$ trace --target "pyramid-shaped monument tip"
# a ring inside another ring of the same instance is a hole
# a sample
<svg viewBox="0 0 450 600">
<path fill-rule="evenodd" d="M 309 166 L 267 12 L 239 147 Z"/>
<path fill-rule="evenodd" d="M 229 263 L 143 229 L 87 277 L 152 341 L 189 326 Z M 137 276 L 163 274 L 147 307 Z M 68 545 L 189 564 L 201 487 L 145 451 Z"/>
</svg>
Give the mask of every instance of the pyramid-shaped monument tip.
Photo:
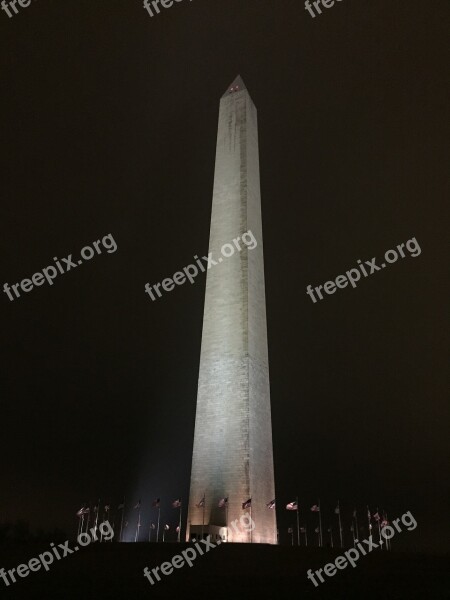
<svg viewBox="0 0 450 600">
<path fill-rule="evenodd" d="M 226 91 L 223 96 L 224 97 L 230 94 L 238 92 L 247 89 L 240 75 L 238 75 L 234 80 L 228 87 Z"/>
</svg>

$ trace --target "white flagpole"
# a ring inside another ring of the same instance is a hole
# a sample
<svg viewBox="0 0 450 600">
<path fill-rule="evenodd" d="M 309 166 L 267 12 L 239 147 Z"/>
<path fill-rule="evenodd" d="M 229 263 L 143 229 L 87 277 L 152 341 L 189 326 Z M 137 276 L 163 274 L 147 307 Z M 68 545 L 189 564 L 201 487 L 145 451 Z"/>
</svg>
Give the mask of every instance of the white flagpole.
<svg viewBox="0 0 450 600">
<path fill-rule="evenodd" d="M 343 536 L 341 520 L 340 507 L 340 503 L 338 499 L 338 512 L 339 522 L 340 540 L 340 547 L 343 548 Z"/>
<path fill-rule="evenodd" d="M 160 501 L 158 504 L 158 513 L 157 530 L 157 540 L 155 541 L 159 542 L 159 538 L 160 520 Z"/>
<path fill-rule="evenodd" d="M 319 509 L 319 529 L 320 543 L 320 547 L 324 546 L 323 545 L 322 528 L 321 511 L 320 498 L 319 500 L 319 505 L 318 503 Z"/>
<path fill-rule="evenodd" d="M 119 542 L 122 542 L 123 525 L 124 519 L 125 501 L 125 496 L 123 499 L 122 515 L 121 518 L 121 522 L 119 538 Z"/>
<path fill-rule="evenodd" d="M 97 531 L 98 519 L 99 512 L 100 508 L 100 498 L 98 501 L 96 514 L 95 525 L 95 532 Z"/>
<path fill-rule="evenodd" d="M 78 526 L 77 537 L 79 536 L 80 532 L 80 530 L 82 530 L 84 518 L 83 512 L 78 518 L 79 518 Z"/>
<path fill-rule="evenodd" d="M 141 525 L 141 506 L 139 505 L 138 519 L 136 529 L 135 538 L 135 542 L 137 542 L 139 538 L 139 532 Z"/>
<path fill-rule="evenodd" d="M 300 536 L 299 517 L 299 512 L 298 495 L 296 499 L 297 513 L 297 538 L 298 546 L 300 546 Z"/>
<path fill-rule="evenodd" d="M 86 533 L 87 533 L 89 528 L 90 514 L 90 506 L 89 504 L 89 509 L 86 528 Z"/>
<path fill-rule="evenodd" d="M 252 498 L 250 498 L 250 515 L 251 523 L 253 523 L 252 516 Z M 250 530 L 250 543 L 252 543 L 252 527 Z"/>
<path fill-rule="evenodd" d="M 204 530 L 205 512 L 205 508 L 206 500 L 205 491 L 204 493 L 203 500 L 202 523 L 202 531 L 201 535 L 202 541 L 204 538 Z"/>
<path fill-rule="evenodd" d="M 226 517 L 226 541 L 228 544 L 228 497 L 226 497 L 227 499 L 226 503 L 225 501 Z"/>
<path fill-rule="evenodd" d="M 381 531 L 380 522 L 381 520 L 378 507 L 377 508 L 377 512 L 378 518 L 377 522 L 379 534 L 380 551 L 381 550 L 383 549 L 383 545 L 381 535 Z"/>
</svg>

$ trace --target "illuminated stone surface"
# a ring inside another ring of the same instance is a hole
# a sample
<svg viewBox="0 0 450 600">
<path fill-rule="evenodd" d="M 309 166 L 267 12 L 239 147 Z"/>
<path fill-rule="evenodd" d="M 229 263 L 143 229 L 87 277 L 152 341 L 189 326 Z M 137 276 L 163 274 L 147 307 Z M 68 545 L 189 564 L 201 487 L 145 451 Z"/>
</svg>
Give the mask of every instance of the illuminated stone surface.
<svg viewBox="0 0 450 600">
<path fill-rule="evenodd" d="M 267 339 L 258 147 L 257 111 L 240 77 L 238 77 L 221 99 L 220 106 L 209 249 L 215 260 L 221 255 L 221 247 L 250 229 L 257 241 L 255 249 L 245 248 L 208 270 L 207 276 L 191 481 L 187 536 L 199 535 L 203 519 L 203 509 L 195 506 L 206 495 L 204 533 L 217 534 L 219 528 L 226 525 L 226 511 L 217 507 L 220 498 L 228 497 L 228 541 L 276 543 L 276 512 L 267 508 L 266 503 L 275 499 Z M 252 517 L 256 525 L 251 535 L 238 524 L 239 531 L 229 525 L 248 511 L 242 509 L 242 503 L 252 497 Z"/>
</svg>

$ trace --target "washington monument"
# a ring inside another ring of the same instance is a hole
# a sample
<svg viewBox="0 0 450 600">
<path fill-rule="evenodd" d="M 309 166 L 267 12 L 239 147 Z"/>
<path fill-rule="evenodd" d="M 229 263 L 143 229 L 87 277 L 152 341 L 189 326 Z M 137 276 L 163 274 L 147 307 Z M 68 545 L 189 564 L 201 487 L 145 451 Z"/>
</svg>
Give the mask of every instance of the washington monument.
<svg viewBox="0 0 450 600">
<path fill-rule="evenodd" d="M 265 294 L 258 146 L 257 111 L 242 79 L 238 76 L 221 99 L 220 105 L 209 248 L 213 257 L 220 256 L 221 247 L 250 230 L 258 242 L 255 248 L 245 248 L 208 271 L 207 276 L 201 350 L 187 530 L 187 540 L 209 534 L 214 541 L 220 535 L 227 542 L 277 543 L 275 510 L 267 508 L 267 504 L 275 499 Z M 249 512 L 256 525 L 252 532 L 231 524 Z"/>
</svg>

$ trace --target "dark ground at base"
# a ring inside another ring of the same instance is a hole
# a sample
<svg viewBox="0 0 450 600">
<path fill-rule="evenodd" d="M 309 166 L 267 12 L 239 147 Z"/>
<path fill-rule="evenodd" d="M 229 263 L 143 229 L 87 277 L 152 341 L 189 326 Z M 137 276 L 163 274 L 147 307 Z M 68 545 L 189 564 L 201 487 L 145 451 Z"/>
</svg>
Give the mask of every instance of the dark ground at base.
<svg viewBox="0 0 450 600">
<path fill-rule="evenodd" d="M 0 598 L 9 599 L 113 600 L 151 598 L 241 599 L 264 598 L 290 599 L 295 598 L 346 600 L 352 599 L 401 600 L 450 600 L 450 556 L 438 556 L 379 552 L 375 551 L 359 560 L 355 569 L 349 566 L 332 577 L 324 577 L 326 581 L 316 588 L 306 577 L 307 570 L 321 568 L 341 554 L 341 550 L 258 545 L 223 545 L 196 559 L 192 568 L 184 566 L 153 586 L 142 576 L 145 565 L 152 569 L 188 547 L 184 544 L 104 544 L 93 545 L 52 564 L 49 571 L 32 573 L 7 587 L 0 578 Z M 49 545 L 17 544 L 0 547 L 0 567 L 10 569 L 28 561 L 49 549 Z"/>
</svg>

